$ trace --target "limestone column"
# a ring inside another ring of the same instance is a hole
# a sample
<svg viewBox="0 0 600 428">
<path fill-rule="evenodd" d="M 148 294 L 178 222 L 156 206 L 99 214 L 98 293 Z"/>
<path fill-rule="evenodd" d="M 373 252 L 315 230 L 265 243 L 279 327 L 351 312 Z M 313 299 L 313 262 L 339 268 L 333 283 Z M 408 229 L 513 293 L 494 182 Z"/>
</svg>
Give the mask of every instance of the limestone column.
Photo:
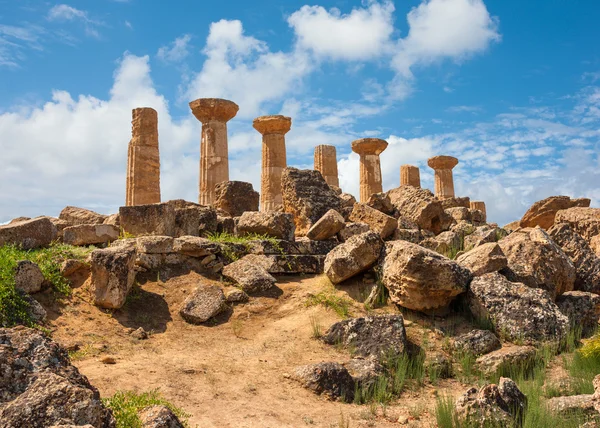
<svg viewBox="0 0 600 428">
<path fill-rule="evenodd" d="M 126 206 L 139 205 L 157 203 L 161 202 L 160 187 L 160 162 L 158 136 L 158 121 L 157 112 L 151 108 L 137 108 L 132 111 L 132 136 L 128 148 L 127 178 L 126 185 Z"/>
<path fill-rule="evenodd" d="M 282 173 L 287 165 L 286 157 L 285 134 L 291 129 L 291 118 L 279 115 L 257 117 L 253 122 L 253 127 L 262 134 L 262 162 L 261 185 L 261 211 L 265 212 L 272 211 L 278 211 L 282 209 L 282 194 L 281 181 Z"/>
<path fill-rule="evenodd" d="M 239 109 L 238 105 L 229 100 L 209 98 L 202 98 L 188 103 L 194 115 L 202 123 L 199 192 L 199 203 L 203 205 L 210 205 L 214 202 L 215 192 L 215 186 L 219 183 L 229 180 L 227 122 L 235 116 Z"/>
<path fill-rule="evenodd" d="M 336 147 L 331 145 L 320 145 L 315 147 L 314 156 L 314 169 L 320 172 L 327 183 L 331 186 L 339 187 L 339 183 L 337 162 Z"/>
<path fill-rule="evenodd" d="M 435 191 L 435 196 L 439 199 L 446 199 L 455 197 L 452 169 L 458 164 L 458 159 L 450 156 L 436 156 L 428 159 L 428 166 L 434 169 Z"/>
<path fill-rule="evenodd" d="M 487 218 L 486 207 L 485 202 L 483 201 L 471 201 L 470 204 L 470 208 L 473 210 L 477 210 L 481 211 L 484 215 L 484 218 Z"/>
<path fill-rule="evenodd" d="M 372 194 L 382 192 L 382 178 L 380 162 L 380 154 L 387 148 L 388 144 L 385 140 L 374 138 L 362 138 L 352 142 L 352 150 L 360 155 L 360 203 L 366 203 Z"/>
<path fill-rule="evenodd" d="M 402 165 L 400 168 L 400 186 L 406 185 L 410 185 L 414 187 L 421 188 L 420 177 L 420 171 L 417 166 L 409 165 Z"/>
</svg>

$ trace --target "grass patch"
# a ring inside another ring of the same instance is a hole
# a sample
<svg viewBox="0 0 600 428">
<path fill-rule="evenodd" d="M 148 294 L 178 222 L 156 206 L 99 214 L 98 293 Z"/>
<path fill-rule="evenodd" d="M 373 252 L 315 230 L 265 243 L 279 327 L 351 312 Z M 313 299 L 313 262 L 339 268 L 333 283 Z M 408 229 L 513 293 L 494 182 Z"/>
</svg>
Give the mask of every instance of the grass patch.
<svg viewBox="0 0 600 428">
<path fill-rule="evenodd" d="M 350 317 L 350 307 L 351 303 L 348 299 L 336 295 L 333 290 L 326 290 L 319 293 L 315 295 L 309 297 L 306 303 L 307 306 L 312 306 L 321 305 L 327 308 L 332 310 L 339 316 L 344 319 Z"/>
<path fill-rule="evenodd" d="M 190 417 L 183 410 L 173 405 L 163 398 L 156 389 L 151 391 L 139 394 L 131 391 L 119 391 L 109 398 L 103 399 L 104 404 L 113 411 L 117 423 L 116 428 L 141 428 L 142 424 L 138 416 L 138 412 L 149 406 L 158 405 L 163 405 L 169 408 L 180 420 L 185 427 L 189 427 L 186 419 Z"/>
<path fill-rule="evenodd" d="M 76 247 L 65 244 L 52 244 L 51 247 L 31 250 L 23 250 L 13 245 L 0 246 L 0 325 L 6 327 L 22 324 L 33 327 L 34 323 L 29 315 L 29 305 L 25 297 L 15 290 L 15 270 L 19 260 L 30 260 L 38 265 L 45 278 L 59 295 L 66 296 L 70 295 L 71 289 L 68 281 L 60 273 L 61 263 L 67 259 L 78 259 L 83 260 L 92 249 Z"/>
<path fill-rule="evenodd" d="M 312 332 L 312 337 L 316 339 L 320 339 L 322 337 L 323 333 L 323 328 L 321 324 L 317 318 L 313 316 L 310 317 L 310 321 Z"/>
<path fill-rule="evenodd" d="M 220 244 L 222 255 L 230 262 L 237 261 L 240 257 L 240 249 L 247 254 L 250 250 L 250 243 L 253 241 L 268 241 L 281 255 L 285 255 L 283 249 L 280 245 L 278 239 L 267 235 L 255 234 L 250 234 L 243 236 L 239 236 L 224 232 L 209 233 L 206 238 L 212 242 Z M 236 248 L 239 244 L 240 247 Z"/>
</svg>

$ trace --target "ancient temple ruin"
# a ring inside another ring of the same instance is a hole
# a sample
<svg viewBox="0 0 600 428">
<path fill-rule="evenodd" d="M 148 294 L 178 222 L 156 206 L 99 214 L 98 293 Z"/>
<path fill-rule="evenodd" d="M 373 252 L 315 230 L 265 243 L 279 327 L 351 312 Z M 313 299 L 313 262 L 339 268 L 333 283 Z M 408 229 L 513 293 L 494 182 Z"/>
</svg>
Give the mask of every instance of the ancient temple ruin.
<svg viewBox="0 0 600 428">
<path fill-rule="evenodd" d="M 360 155 L 360 202 L 365 203 L 373 193 L 382 193 L 382 178 L 380 162 L 380 154 L 387 148 L 388 144 L 385 140 L 374 138 L 363 138 L 352 142 L 352 150 L 356 153 Z"/>
<path fill-rule="evenodd" d="M 455 198 L 455 195 L 452 169 L 458 164 L 458 159 L 450 156 L 436 156 L 428 159 L 428 166 L 434 169 L 435 191 L 435 196 L 439 199 Z"/>
<path fill-rule="evenodd" d="M 400 168 L 400 186 L 408 185 L 419 188 L 421 187 L 420 178 L 420 171 L 417 166 L 409 165 L 402 165 Z"/>
<path fill-rule="evenodd" d="M 337 160 L 336 147 L 331 145 L 320 145 L 315 147 L 314 156 L 314 169 L 320 172 L 327 183 L 331 186 L 339 187 L 339 182 Z"/>
</svg>

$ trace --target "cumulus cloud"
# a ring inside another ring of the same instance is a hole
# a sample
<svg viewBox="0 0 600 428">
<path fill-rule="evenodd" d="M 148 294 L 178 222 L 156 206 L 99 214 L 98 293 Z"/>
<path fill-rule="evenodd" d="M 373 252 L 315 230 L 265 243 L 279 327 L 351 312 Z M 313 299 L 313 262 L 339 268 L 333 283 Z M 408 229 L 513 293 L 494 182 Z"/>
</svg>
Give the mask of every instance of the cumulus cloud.
<svg viewBox="0 0 600 428">
<path fill-rule="evenodd" d="M 157 57 L 162 61 L 167 62 L 171 62 L 175 63 L 180 62 L 186 58 L 189 54 L 189 43 L 192 37 L 189 33 L 177 38 L 168 46 L 164 46 L 160 47 L 157 53 Z"/>
<path fill-rule="evenodd" d="M 394 31 L 393 20 L 394 4 L 390 1 L 385 1 L 381 3 L 371 1 L 367 8 L 355 8 L 348 14 L 342 14 L 339 9 L 333 8 L 328 11 L 320 6 L 310 6 L 306 5 L 288 17 L 288 22 L 294 31 L 300 48 L 310 50 L 318 56 L 334 59 L 351 60 L 369 60 L 380 56 L 390 47 L 391 37 Z"/>
</svg>

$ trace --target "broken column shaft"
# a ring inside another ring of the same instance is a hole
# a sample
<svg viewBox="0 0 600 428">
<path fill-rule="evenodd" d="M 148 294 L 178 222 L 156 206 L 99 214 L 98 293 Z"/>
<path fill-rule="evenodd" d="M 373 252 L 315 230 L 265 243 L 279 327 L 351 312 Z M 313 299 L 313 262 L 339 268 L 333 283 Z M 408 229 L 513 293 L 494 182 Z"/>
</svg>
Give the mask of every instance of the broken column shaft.
<svg viewBox="0 0 600 428">
<path fill-rule="evenodd" d="M 339 183 L 337 161 L 336 150 L 335 146 L 327 145 L 320 145 L 315 147 L 314 156 L 314 169 L 320 172 L 327 183 L 331 186 L 339 187 Z"/>
<path fill-rule="evenodd" d="M 388 144 L 385 140 L 374 138 L 363 138 L 352 142 L 352 150 L 356 153 L 360 155 L 360 202 L 365 204 L 373 193 L 382 193 L 382 178 L 380 162 L 380 154 L 387 148 Z"/>
<path fill-rule="evenodd" d="M 458 159 L 450 156 L 436 156 L 428 159 L 428 165 L 434 170 L 435 192 L 435 196 L 439 199 L 446 199 L 455 197 L 453 177 L 452 169 L 458 164 Z"/>
<path fill-rule="evenodd" d="M 400 186 L 408 185 L 419 188 L 421 187 L 420 178 L 420 171 L 417 166 L 409 165 L 402 165 L 400 168 Z"/>
</svg>

